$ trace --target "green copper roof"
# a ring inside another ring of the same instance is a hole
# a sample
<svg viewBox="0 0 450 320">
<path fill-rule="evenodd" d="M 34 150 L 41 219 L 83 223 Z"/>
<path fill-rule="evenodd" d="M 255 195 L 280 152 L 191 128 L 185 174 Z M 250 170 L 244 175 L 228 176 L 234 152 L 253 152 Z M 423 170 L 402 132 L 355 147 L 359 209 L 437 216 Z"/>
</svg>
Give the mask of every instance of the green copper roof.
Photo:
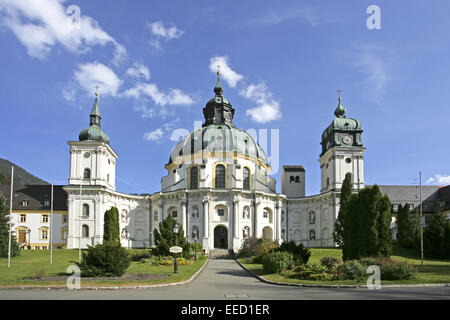
<svg viewBox="0 0 450 320">
<path fill-rule="evenodd" d="M 98 105 L 98 93 L 96 93 L 96 97 L 94 103 L 90 116 L 90 123 L 89 127 L 81 131 L 79 135 L 79 140 L 82 141 L 90 140 L 102 142 L 109 144 L 109 138 L 107 134 L 101 129 L 100 124 L 101 117 Z"/>
</svg>

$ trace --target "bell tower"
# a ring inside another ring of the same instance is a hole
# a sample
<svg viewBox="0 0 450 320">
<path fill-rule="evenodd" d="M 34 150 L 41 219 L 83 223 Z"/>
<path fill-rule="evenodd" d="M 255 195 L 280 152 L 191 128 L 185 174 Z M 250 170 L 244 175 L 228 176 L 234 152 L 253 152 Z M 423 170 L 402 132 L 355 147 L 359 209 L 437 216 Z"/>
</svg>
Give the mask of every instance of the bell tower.
<svg viewBox="0 0 450 320">
<path fill-rule="evenodd" d="M 90 123 L 89 127 L 81 131 L 79 135 L 79 141 L 69 141 L 70 151 L 71 155 L 70 160 L 70 168 L 69 185 L 78 185 L 103 186 L 109 189 L 115 190 L 115 167 L 117 155 L 109 144 L 109 138 L 106 133 L 102 130 L 100 124 L 101 118 L 98 103 L 98 92 L 96 92 L 94 104 L 90 116 Z"/>
<path fill-rule="evenodd" d="M 360 121 L 345 117 L 346 110 L 342 103 L 342 99 L 340 96 L 338 100 L 338 105 L 334 113 L 336 118 L 333 121 L 322 134 L 322 152 L 319 159 L 321 171 L 321 193 L 332 191 L 340 191 L 345 176 L 348 172 L 352 174 L 353 181 L 352 182 L 354 190 L 358 190 L 364 187 L 364 176 L 363 163 L 365 148 L 362 143 L 361 138 L 362 130 Z"/>
</svg>

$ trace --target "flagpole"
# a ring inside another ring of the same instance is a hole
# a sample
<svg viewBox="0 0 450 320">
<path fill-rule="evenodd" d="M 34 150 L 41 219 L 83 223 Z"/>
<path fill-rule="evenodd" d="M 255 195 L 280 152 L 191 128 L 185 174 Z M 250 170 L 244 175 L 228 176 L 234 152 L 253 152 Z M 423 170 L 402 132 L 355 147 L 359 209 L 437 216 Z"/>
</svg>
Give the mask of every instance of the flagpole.
<svg viewBox="0 0 450 320">
<path fill-rule="evenodd" d="M 11 248 L 11 244 L 12 238 L 11 240 L 12 226 L 12 211 L 13 191 L 13 180 L 14 172 L 14 168 L 12 165 L 11 170 L 11 183 L 10 202 L 9 222 L 9 233 L 8 252 L 8 268 L 10 268 Z"/>
<path fill-rule="evenodd" d="M 53 229 L 52 231 L 53 223 L 53 183 L 51 186 L 51 211 L 50 228 L 50 264 L 52 264 L 53 252 Z"/>
</svg>

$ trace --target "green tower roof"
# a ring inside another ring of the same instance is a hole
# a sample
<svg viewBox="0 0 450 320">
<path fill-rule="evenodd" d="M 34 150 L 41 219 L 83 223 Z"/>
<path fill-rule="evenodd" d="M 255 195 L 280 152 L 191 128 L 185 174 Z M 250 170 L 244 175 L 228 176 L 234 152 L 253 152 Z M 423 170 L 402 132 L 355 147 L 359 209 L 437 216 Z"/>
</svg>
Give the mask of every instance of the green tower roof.
<svg viewBox="0 0 450 320">
<path fill-rule="evenodd" d="M 81 131 L 79 135 L 79 140 L 82 141 L 90 140 L 94 141 L 103 142 L 109 144 L 109 138 L 107 134 L 101 129 L 100 122 L 101 118 L 98 103 L 98 92 L 94 95 L 96 95 L 93 107 L 90 116 L 90 123 L 89 127 Z"/>
</svg>

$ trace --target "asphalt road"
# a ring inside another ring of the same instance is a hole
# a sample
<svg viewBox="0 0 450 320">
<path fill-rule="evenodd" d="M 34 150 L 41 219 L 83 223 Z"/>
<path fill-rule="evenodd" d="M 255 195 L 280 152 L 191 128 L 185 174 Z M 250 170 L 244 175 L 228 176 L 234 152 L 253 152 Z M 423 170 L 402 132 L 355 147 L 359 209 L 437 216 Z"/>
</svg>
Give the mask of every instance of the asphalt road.
<svg viewBox="0 0 450 320">
<path fill-rule="evenodd" d="M 235 300 L 243 299 L 250 300 L 295 300 L 300 299 L 311 300 L 362 299 L 368 299 L 372 300 L 383 299 L 450 299 L 450 287 L 402 288 L 388 288 L 377 290 L 371 290 L 363 288 L 354 289 L 346 288 L 311 288 L 291 287 L 266 284 L 256 279 L 238 265 L 234 260 L 224 259 L 215 259 L 209 261 L 207 265 L 197 278 L 189 284 L 185 285 L 143 289 L 111 290 L 0 290 L 0 299 L 5 300 L 16 299 L 59 300 L 63 299 L 76 300 L 81 299 L 88 300 L 121 299 L 146 300 L 150 299 L 163 300 Z"/>
</svg>

